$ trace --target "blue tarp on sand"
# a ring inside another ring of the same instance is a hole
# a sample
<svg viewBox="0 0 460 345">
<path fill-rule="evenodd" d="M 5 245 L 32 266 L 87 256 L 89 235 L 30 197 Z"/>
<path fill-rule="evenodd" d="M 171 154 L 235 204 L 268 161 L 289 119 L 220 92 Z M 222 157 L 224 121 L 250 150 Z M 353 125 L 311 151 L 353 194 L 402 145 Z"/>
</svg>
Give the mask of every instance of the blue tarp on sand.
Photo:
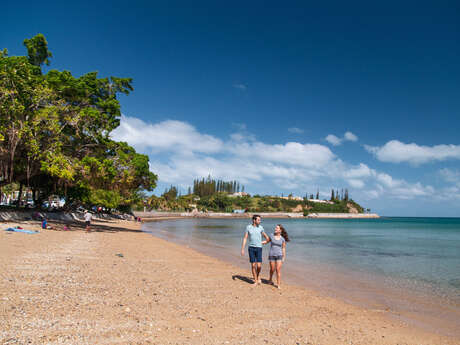
<svg viewBox="0 0 460 345">
<path fill-rule="evenodd" d="M 23 229 L 13 228 L 9 227 L 11 228 L 3 229 L 6 231 L 17 232 L 29 234 L 34 234 L 39 233 L 39 231 L 27 230 Z"/>
</svg>

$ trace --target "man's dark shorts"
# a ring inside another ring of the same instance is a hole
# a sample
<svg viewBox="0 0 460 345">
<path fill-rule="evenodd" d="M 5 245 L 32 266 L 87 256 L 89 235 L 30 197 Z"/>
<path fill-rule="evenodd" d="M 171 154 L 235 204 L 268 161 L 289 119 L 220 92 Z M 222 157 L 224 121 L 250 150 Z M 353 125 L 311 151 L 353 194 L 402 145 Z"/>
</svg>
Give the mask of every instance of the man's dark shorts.
<svg viewBox="0 0 460 345">
<path fill-rule="evenodd" d="M 90 221 L 85 221 L 86 226 L 90 226 Z"/>
<path fill-rule="evenodd" d="M 248 247 L 249 258 L 251 263 L 260 262 L 261 264 L 262 260 L 262 248 L 260 247 L 250 247 L 252 246 Z"/>
</svg>

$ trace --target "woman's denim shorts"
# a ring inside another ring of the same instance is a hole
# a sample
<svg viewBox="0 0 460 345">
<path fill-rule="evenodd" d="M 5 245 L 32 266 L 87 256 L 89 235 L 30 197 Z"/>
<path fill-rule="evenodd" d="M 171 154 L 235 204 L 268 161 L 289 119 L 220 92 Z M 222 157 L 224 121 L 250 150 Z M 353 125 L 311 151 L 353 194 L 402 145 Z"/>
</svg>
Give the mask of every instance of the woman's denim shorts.
<svg viewBox="0 0 460 345">
<path fill-rule="evenodd" d="M 269 261 L 281 261 L 283 260 L 283 256 L 281 255 L 277 256 L 269 256 Z"/>
</svg>

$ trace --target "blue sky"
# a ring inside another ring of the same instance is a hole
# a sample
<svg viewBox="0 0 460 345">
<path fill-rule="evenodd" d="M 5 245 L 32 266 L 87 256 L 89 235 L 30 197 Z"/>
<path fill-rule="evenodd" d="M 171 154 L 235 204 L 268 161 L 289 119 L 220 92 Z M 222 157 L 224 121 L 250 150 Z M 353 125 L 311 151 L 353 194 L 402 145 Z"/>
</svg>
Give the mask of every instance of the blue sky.
<svg viewBox="0 0 460 345">
<path fill-rule="evenodd" d="M 0 48 L 7 47 L 11 55 L 25 55 L 22 40 L 43 32 L 54 56 L 50 68 L 67 69 L 77 76 L 90 71 L 99 71 L 101 76 L 133 77 L 135 92 L 120 98 L 124 116 L 113 138 L 127 141 L 139 151 L 150 155 L 152 171 L 159 175 L 158 194 L 171 184 L 187 188 L 194 178 L 211 174 L 217 178 L 240 180 L 250 193 L 303 195 L 313 193 L 319 188 L 322 197 L 329 197 L 331 188 L 349 188 L 352 198 L 382 215 L 439 216 L 460 216 L 460 44 L 460 4 L 455 1 L 386 2 L 381 4 L 366 2 L 329 2 L 323 5 L 305 1 L 280 3 L 267 1 L 239 2 L 153 2 L 141 1 L 119 2 L 10 2 L 2 5 L 3 14 L 0 26 Z"/>
</svg>

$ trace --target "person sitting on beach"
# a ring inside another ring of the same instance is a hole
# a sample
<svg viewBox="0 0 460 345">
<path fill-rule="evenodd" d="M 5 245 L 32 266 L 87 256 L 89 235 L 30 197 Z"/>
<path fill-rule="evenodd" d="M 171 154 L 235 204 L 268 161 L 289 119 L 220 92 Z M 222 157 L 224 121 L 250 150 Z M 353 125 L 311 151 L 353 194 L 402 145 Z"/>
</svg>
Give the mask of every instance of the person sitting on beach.
<svg viewBox="0 0 460 345">
<path fill-rule="evenodd" d="M 49 225 L 48 224 L 47 219 L 45 218 L 43 218 L 41 225 L 42 229 L 51 229 L 53 228 Z"/>
<path fill-rule="evenodd" d="M 260 276 L 262 259 L 262 235 L 265 237 L 266 241 L 269 241 L 269 237 L 265 234 L 264 229 L 260 224 L 261 222 L 261 217 L 258 215 L 253 215 L 252 220 L 252 224 L 248 225 L 245 232 L 243 239 L 241 250 L 241 255 L 244 256 L 244 249 L 249 236 L 248 252 L 254 281 L 254 284 L 261 284 Z"/>
<path fill-rule="evenodd" d="M 284 261 L 286 257 L 286 242 L 290 242 L 287 232 L 284 227 L 280 223 L 275 227 L 274 234 L 270 235 L 268 240 L 262 242 L 262 244 L 271 243 L 271 245 L 269 253 L 270 273 L 269 283 L 273 285 L 273 280 L 272 280 L 274 272 L 276 271 L 277 277 L 277 288 L 280 289 L 281 287 L 281 268 Z"/>
</svg>

